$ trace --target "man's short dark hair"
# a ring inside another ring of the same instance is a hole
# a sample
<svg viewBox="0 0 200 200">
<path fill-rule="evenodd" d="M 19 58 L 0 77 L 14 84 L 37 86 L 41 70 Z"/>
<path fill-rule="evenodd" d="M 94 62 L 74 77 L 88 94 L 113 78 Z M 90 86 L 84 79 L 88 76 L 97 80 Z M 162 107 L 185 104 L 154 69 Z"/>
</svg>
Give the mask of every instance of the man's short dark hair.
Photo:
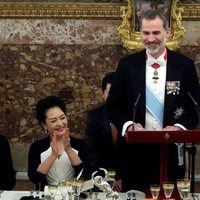
<svg viewBox="0 0 200 200">
<path fill-rule="evenodd" d="M 102 84 L 101 88 L 102 86 L 102 91 L 104 92 L 108 83 L 112 84 L 113 78 L 114 80 L 115 72 L 111 72 L 107 74 L 106 74 L 102 80 Z"/>
<path fill-rule="evenodd" d="M 153 20 L 157 18 L 157 17 L 161 19 L 163 22 L 163 26 L 166 31 L 169 27 L 169 23 L 166 15 L 164 15 L 160 10 L 154 9 L 150 9 L 152 10 L 148 10 L 143 13 L 140 19 L 140 28 L 142 27 L 142 23 L 143 19 Z"/>
</svg>

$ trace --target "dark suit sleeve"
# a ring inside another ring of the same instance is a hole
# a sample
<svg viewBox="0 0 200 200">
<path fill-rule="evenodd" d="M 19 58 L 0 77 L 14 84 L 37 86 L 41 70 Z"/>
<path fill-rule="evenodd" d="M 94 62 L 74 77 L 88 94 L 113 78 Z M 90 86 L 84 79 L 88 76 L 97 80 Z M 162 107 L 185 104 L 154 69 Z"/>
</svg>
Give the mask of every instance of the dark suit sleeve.
<svg viewBox="0 0 200 200">
<path fill-rule="evenodd" d="M 85 133 L 85 142 L 87 147 L 88 153 L 88 165 L 89 165 L 91 169 L 91 173 L 97 170 L 99 166 L 99 163 L 100 159 L 98 155 L 99 155 L 97 151 L 98 143 L 97 145 L 98 140 L 97 135 L 101 135 L 97 133 L 100 131 L 96 128 L 94 120 L 95 118 L 95 116 L 93 116 L 93 112 L 89 111 L 87 115 L 87 119 Z"/>
<path fill-rule="evenodd" d="M 200 103 L 200 91 L 199 82 L 197 74 L 194 63 L 191 59 L 182 59 L 182 66 L 184 66 L 182 82 L 184 85 L 181 87 L 183 88 L 180 94 L 185 94 L 185 96 L 183 95 L 180 101 L 180 106 L 178 106 L 179 104 L 179 102 L 177 102 L 177 107 L 181 107 L 181 104 L 184 106 L 182 106 L 185 110 L 185 113 L 179 118 L 174 122 L 181 124 L 188 129 L 188 130 L 193 129 L 197 126 L 198 122 L 198 118 L 197 113 L 195 109 L 195 105 L 189 97 L 188 92 L 190 93 L 198 104 Z M 185 76 L 185 81 L 183 80 L 184 78 Z"/>
<path fill-rule="evenodd" d="M 116 127 L 119 133 L 121 134 L 122 128 L 125 122 L 126 122 L 132 119 L 131 118 L 132 109 L 129 108 L 134 106 L 131 105 L 127 102 L 132 100 L 128 97 L 129 90 L 126 86 L 127 81 L 129 81 L 129 76 L 127 76 L 128 71 L 127 70 L 127 66 L 123 59 L 119 62 L 116 72 L 115 78 L 113 82 L 112 83 L 109 95 L 106 104 L 107 113 L 109 121 L 113 123 Z"/>
<path fill-rule="evenodd" d="M 1 162 L 0 167 L 0 189 L 3 190 L 11 190 L 15 185 L 16 180 L 15 177 L 15 172 L 13 167 L 11 153 L 9 144 L 7 138 L 3 136 L 1 136 L 0 139 L 0 158 Z"/>
</svg>

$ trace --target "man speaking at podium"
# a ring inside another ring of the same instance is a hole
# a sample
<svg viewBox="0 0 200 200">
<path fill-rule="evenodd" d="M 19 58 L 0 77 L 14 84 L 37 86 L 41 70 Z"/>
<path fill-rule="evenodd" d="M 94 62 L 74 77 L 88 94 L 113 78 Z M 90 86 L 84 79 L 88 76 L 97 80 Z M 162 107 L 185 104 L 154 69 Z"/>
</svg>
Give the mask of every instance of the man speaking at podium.
<svg viewBox="0 0 200 200">
<path fill-rule="evenodd" d="M 144 144 L 127 144 L 124 136 L 128 130 L 153 130 L 157 131 L 180 130 L 189 130 L 194 129 L 198 122 L 198 117 L 195 110 L 195 106 L 188 94 L 189 92 L 198 104 L 200 101 L 200 93 L 199 82 L 193 61 L 189 58 L 183 55 L 174 52 L 165 47 L 165 42 L 170 34 L 170 30 L 167 19 L 162 13 L 157 10 L 148 10 L 142 15 L 140 23 L 141 35 L 145 48 L 141 52 L 130 55 L 121 59 L 118 65 L 115 78 L 113 82 L 107 102 L 107 110 L 109 119 L 117 128 L 120 134 L 117 141 L 119 152 L 119 161 L 121 165 L 120 171 L 123 172 L 122 185 L 123 191 L 134 189 L 144 191 L 149 188 L 150 184 L 158 184 L 160 180 L 160 144 L 152 144 L 148 143 Z M 184 145 L 179 143 L 168 144 L 168 181 L 174 181 L 178 178 L 184 177 L 185 168 L 184 165 Z"/>
</svg>

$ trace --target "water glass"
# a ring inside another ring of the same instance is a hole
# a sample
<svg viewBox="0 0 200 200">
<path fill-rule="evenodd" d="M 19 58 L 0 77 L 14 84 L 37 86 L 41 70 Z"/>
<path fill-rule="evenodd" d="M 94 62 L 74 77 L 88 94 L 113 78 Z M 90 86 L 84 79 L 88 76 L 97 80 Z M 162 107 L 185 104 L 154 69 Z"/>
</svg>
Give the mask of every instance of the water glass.
<svg viewBox="0 0 200 200">
<path fill-rule="evenodd" d="M 62 196 L 63 200 L 67 200 L 68 193 L 67 190 L 67 183 L 65 182 L 59 182 L 58 187 L 59 190 Z"/>
<path fill-rule="evenodd" d="M 79 200 L 80 194 L 82 190 L 82 188 L 84 184 L 84 180 L 82 179 L 77 179 L 79 180 L 75 179 L 74 186 L 73 185 L 74 189 L 75 199 L 78 200 Z"/>
<path fill-rule="evenodd" d="M 160 185 L 154 184 L 150 186 L 150 188 L 151 194 L 153 199 L 157 199 L 159 195 L 160 191 Z"/>
<path fill-rule="evenodd" d="M 74 198 L 75 191 L 74 187 L 75 183 L 75 179 L 73 178 L 71 178 L 67 180 L 66 183 L 68 196 L 69 200 L 73 200 Z"/>
<path fill-rule="evenodd" d="M 173 192 L 174 188 L 174 183 L 172 182 L 164 182 L 163 185 L 163 189 L 166 199 L 170 199 L 171 196 Z"/>
<path fill-rule="evenodd" d="M 178 179 L 177 182 L 177 188 L 180 195 L 181 199 L 185 200 L 188 199 L 190 191 L 190 180 L 188 179 Z"/>
<path fill-rule="evenodd" d="M 51 200 L 54 200 L 55 199 L 55 195 L 57 191 L 58 187 L 58 184 L 56 183 L 51 183 L 53 184 L 48 184 L 48 190 L 51 196 Z"/>
<path fill-rule="evenodd" d="M 112 189 L 114 188 L 115 178 L 116 174 L 116 170 L 112 169 L 108 169 L 110 170 L 107 170 L 107 181 Z"/>
</svg>

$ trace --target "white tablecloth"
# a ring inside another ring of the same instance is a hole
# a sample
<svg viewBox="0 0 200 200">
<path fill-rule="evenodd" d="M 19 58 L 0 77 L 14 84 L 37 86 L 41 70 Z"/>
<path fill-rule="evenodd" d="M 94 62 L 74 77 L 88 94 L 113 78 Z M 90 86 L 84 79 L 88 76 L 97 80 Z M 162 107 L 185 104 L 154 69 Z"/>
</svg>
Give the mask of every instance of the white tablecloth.
<svg viewBox="0 0 200 200">
<path fill-rule="evenodd" d="M 119 193 L 119 199 L 117 200 L 127 200 L 127 193 L 132 193 L 130 194 L 134 193 L 136 198 L 136 200 L 144 200 L 145 198 L 145 194 L 142 192 L 135 190 L 131 190 L 126 193 Z M 98 198 L 102 200 L 105 200 L 106 199 L 105 194 L 106 193 L 100 192 L 98 194 Z M 57 193 L 55 200 L 62 200 L 62 198 L 59 190 L 57 190 L 56 195 Z M 45 186 L 44 191 L 44 195 L 47 196 L 47 195 L 49 196 L 50 194 L 48 190 L 48 186 Z M 92 195 L 88 193 L 87 192 L 88 197 L 87 200 L 91 200 L 96 198 L 92 197 L 94 198 L 91 197 L 95 195 L 94 194 Z"/>
<path fill-rule="evenodd" d="M 24 196 L 28 196 L 30 195 L 30 191 L 4 191 L 1 196 L 0 200 L 20 200 L 20 198 Z M 132 190 L 136 195 L 136 200 L 144 200 L 145 196 L 144 198 L 144 193 L 138 191 Z M 127 194 L 125 193 L 120 193 L 119 196 L 120 194 L 119 200 L 127 200 Z M 98 198 L 102 200 L 103 200 L 107 199 L 105 198 L 105 194 L 103 193 L 98 193 Z M 62 200 L 62 199 L 61 195 L 57 194 L 55 200 Z M 92 196 L 88 194 L 88 196 L 87 200 L 92 200 Z M 45 194 L 45 196 L 48 198 L 46 199 L 50 199 L 48 195 L 49 194 Z M 43 194 L 43 192 L 40 192 L 40 198 Z M 34 194 L 35 196 L 35 191 Z"/>
<path fill-rule="evenodd" d="M 5 191 L 1 194 L 1 198 L 0 199 L 3 200 L 20 200 L 20 198 L 24 196 L 28 196 L 30 195 L 30 191 Z"/>
</svg>

